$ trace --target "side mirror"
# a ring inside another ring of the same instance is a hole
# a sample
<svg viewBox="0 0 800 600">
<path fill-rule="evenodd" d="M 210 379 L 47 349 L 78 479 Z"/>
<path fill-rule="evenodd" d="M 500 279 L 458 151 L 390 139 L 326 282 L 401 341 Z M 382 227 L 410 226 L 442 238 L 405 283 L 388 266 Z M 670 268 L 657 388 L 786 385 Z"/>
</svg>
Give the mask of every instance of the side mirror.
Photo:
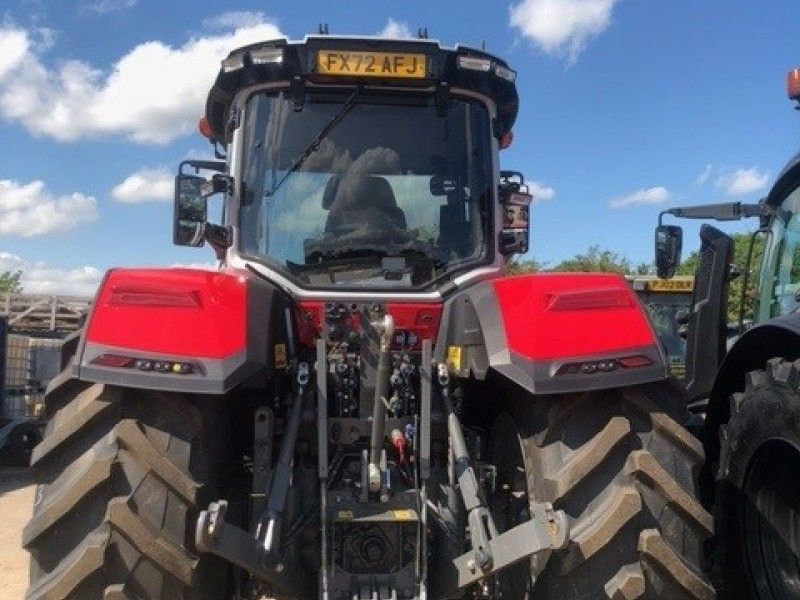
<svg viewBox="0 0 800 600">
<path fill-rule="evenodd" d="M 667 279 L 673 277 L 680 261 L 682 246 L 682 231 L 681 227 L 673 225 L 658 225 L 655 231 L 655 251 L 656 267 L 658 278 Z"/>
<path fill-rule="evenodd" d="M 207 219 L 207 195 L 208 181 L 204 178 L 199 176 L 186 174 L 180 174 L 176 177 L 175 184 L 173 238 L 174 245 L 198 247 L 203 245 L 204 241 L 203 229 Z"/>
<path fill-rule="evenodd" d="M 530 205 L 533 199 L 526 186 L 522 184 L 509 184 L 501 187 L 500 198 L 503 211 L 503 226 L 499 238 L 500 251 L 504 256 L 527 252 L 529 248 L 530 226 Z"/>
</svg>

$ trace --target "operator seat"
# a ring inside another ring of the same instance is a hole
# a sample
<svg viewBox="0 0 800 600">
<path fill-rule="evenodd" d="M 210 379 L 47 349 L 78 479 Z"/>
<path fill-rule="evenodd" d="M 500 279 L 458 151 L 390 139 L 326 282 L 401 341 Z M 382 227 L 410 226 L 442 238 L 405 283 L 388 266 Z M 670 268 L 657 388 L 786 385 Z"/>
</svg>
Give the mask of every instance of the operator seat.
<svg viewBox="0 0 800 600">
<path fill-rule="evenodd" d="M 398 206 L 390 184 L 385 178 L 379 176 L 360 174 L 353 176 L 345 176 L 340 180 L 331 179 L 329 186 L 336 186 L 334 200 L 330 201 L 333 190 L 326 188 L 323 203 L 330 206 L 324 233 L 349 238 L 384 240 L 388 241 L 398 237 L 407 237 L 407 223 L 405 213 Z"/>
</svg>

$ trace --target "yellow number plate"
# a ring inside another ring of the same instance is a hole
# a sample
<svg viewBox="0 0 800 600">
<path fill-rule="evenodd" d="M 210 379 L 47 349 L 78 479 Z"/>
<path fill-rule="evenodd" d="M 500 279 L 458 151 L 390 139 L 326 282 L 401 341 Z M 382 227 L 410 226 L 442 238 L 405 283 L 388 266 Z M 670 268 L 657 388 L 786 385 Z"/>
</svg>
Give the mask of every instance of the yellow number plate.
<svg viewBox="0 0 800 600">
<path fill-rule="evenodd" d="M 340 51 L 328 50 L 319 50 L 317 56 L 317 73 L 324 75 L 392 78 L 405 78 L 418 79 L 426 77 L 426 56 L 422 54 Z"/>
<path fill-rule="evenodd" d="M 648 281 L 648 290 L 655 292 L 691 292 L 693 289 L 693 280 L 689 279 L 676 279 L 670 280 L 656 279 Z"/>
</svg>

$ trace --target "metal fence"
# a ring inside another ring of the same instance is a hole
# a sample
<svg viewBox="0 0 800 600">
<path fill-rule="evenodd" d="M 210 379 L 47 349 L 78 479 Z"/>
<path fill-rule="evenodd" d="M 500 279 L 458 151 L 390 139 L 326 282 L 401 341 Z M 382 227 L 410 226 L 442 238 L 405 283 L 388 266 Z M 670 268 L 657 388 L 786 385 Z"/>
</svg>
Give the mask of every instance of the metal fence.
<svg viewBox="0 0 800 600">
<path fill-rule="evenodd" d="M 45 333 L 64 335 L 80 328 L 91 305 L 91 299 L 86 297 L 58 295 L 5 294 L 0 294 L 0 317 L 6 317 L 9 329 L 16 332 Z"/>
</svg>

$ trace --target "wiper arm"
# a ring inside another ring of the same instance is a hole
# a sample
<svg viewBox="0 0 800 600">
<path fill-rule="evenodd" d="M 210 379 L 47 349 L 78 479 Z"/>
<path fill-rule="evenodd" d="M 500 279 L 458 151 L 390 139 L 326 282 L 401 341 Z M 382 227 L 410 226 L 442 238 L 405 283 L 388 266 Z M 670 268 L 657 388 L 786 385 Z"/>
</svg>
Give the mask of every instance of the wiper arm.
<svg viewBox="0 0 800 600">
<path fill-rule="evenodd" d="M 310 156 L 318 150 L 320 144 L 349 112 L 353 108 L 355 99 L 361 92 L 364 86 L 358 86 L 345 101 L 340 109 L 334 117 L 326 124 L 297 158 L 293 162 L 285 174 L 273 188 L 264 194 L 267 197 L 274 195 L 286 180 L 303 165 Z"/>
</svg>

